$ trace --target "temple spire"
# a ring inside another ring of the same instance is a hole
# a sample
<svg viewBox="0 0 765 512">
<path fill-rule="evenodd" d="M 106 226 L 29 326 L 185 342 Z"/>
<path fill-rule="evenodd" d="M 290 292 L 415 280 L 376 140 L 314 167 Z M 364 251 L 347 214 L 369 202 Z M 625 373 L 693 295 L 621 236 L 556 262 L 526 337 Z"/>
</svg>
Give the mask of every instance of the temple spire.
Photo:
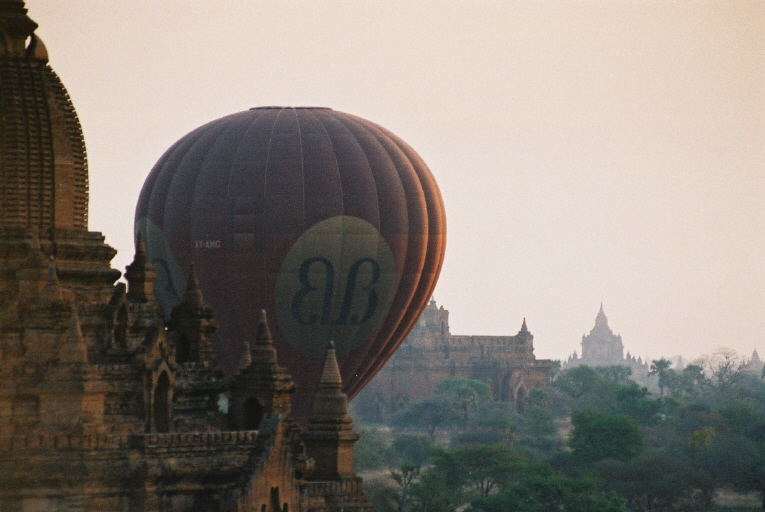
<svg viewBox="0 0 765 512">
<path fill-rule="evenodd" d="M 316 471 L 311 477 L 316 480 L 340 480 L 355 476 L 353 464 L 353 446 L 359 436 L 353 431 L 351 418 L 347 415 L 348 407 L 347 395 L 342 391 L 342 380 L 333 341 L 328 345 L 319 386 L 314 396 L 312 413 L 308 423 L 308 427 L 303 436 L 308 454 L 316 460 Z"/>
<path fill-rule="evenodd" d="M 45 46 L 35 33 L 38 26 L 27 14 L 27 10 L 22 0 L 0 0 L 0 38 L 4 44 L 0 45 L 0 56 L 14 57 L 47 62 L 48 56 Z"/>
<path fill-rule="evenodd" d="M 168 327 L 176 336 L 179 351 L 176 357 L 183 361 L 198 361 L 217 366 L 212 335 L 217 328 L 217 323 L 213 318 L 212 311 L 205 302 L 196 277 L 194 266 L 191 264 L 184 294 L 180 302 L 171 312 Z M 243 353 L 249 357 L 249 345 L 247 340 L 243 340 Z M 249 360 L 241 361 L 241 367 L 249 366 Z M 153 294 L 153 285 L 149 291 Z M 151 282 L 154 282 L 153 276 Z"/>
<path fill-rule="evenodd" d="M 603 305 L 603 303 L 601 302 L 599 310 L 596 317 L 595 324 L 597 326 L 601 325 L 606 326 L 608 326 L 608 320 L 604 312 Z"/>
<path fill-rule="evenodd" d="M 133 262 L 126 267 L 125 277 L 128 282 L 128 291 L 127 295 L 129 299 L 140 302 L 146 302 L 154 298 L 153 288 L 156 277 L 156 273 L 153 266 L 148 260 L 146 255 L 144 242 L 142 237 L 139 232 L 136 242 L 136 248 Z"/>
<path fill-rule="evenodd" d="M 204 302 L 202 294 L 196 274 L 194 266 L 192 262 L 189 269 L 189 276 L 183 299 L 182 299 L 185 304 L 197 307 L 203 306 Z"/>
<path fill-rule="evenodd" d="M 242 355 L 239 361 L 238 369 L 243 370 L 252 365 L 252 359 L 251 348 L 250 343 L 245 340 L 242 344 Z"/>
<path fill-rule="evenodd" d="M 259 365 L 265 365 L 273 367 L 277 366 L 277 355 L 274 347 L 265 309 L 260 310 L 256 331 L 255 341 L 253 343 L 246 341 L 243 342 L 243 352 L 239 364 L 239 369 L 245 369 L 254 364 Z"/>
<path fill-rule="evenodd" d="M 248 430 L 257 428 L 262 418 L 276 413 L 286 417 L 291 414 L 291 396 L 295 390 L 295 385 L 289 373 L 277 363 L 277 354 L 273 344 L 265 310 L 261 310 L 259 314 L 254 341 L 243 340 L 243 353 L 240 360 L 239 370 L 231 385 L 231 398 L 230 419 L 234 428 Z"/>
<path fill-rule="evenodd" d="M 0 0 L 0 58 L 3 76 L 0 82 L 0 95 L 4 100 L 0 106 L 0 116 L 3 120 L 3 136 L 0 140 L 0 159 L 3 163 L 3 171 L 0 175 L 0 202 L 3 206 L 0 216 L 0 227 L 37 227 L 41 229 L 61 228 L 87 230 L 88 194 L 87 160 L 80 124 L 67 92 L 52 69 L 46 65 L 48 57 L 44 44 L 35 33 L 37 24 L 29 18 L 23 1 Z"/>
<path fill-rule="evenodd" d="M 526 321 L 526 319 L 524 316 L 523 319 L 522 325 L 518 334 L 528 334 L 529 332 Z"/>
<path fill-rule="evenodd" d="M 255 343 L 251 345 L 251 361 L 259 363 L 270 364 L 276 364 L 277 360 L 276 350 L 274 348 L 271 334 L 267 319 L 267 315 L 265 309 L 261 309 L 259 315 L 256 331 L 256 336 Z"/>
<path fill-rule="evenodd" d="M 171 314 L 171 318 L 183 315 L 202 318 L 211 318 L 212 313 L 205 301 L 196 275 L 195 267 L 192 263 L 189 267 L 189 272 L 185 290 L 180 302 L 174 309 Z"/>
<path fill-rule="evenodd" d="M 14 52 L 23 51 L 25 39 L 32 35 L 38 26 L 27 14 L 27 10 L 22 0 L 2 0 L 0 3 L 0 33 L 9 36 L 11 47 L 3 50 L 9 53 Z"/>
<path fill-rule="evenodd" d="M 330 341 L 328 346 L 319 386 L 319 389 L 341 389 L 342 385 L 342 380 L 340 371 L 336 356 L 336 351 L 334 342 Z"/>
</svg>

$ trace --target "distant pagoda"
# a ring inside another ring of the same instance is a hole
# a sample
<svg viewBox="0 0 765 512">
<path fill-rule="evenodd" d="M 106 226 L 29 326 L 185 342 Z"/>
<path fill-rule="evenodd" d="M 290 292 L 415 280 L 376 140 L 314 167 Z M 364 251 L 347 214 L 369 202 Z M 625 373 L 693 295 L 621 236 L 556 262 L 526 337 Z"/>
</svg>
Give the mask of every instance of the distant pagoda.
<svg viewBox="0 0 765 512">
<path fill-rule="evenodd" d="M 621 336 L 613 332 L 608 323 L 608 319 L 601 304 L 595 319 L 595 324 L 588 334 L 582 336 L 581 347 L 581 357 L 575 352 L 563 363 L 563 368 L 570 368 L 582 365 L 595 366 L 626 366 L 632 369 L 633 375 L 639 376 L 648 372 L 648 365 L 640 357 L 636 357 L 630 354 L 624 355 L 624 347 Z"/>
</svg>

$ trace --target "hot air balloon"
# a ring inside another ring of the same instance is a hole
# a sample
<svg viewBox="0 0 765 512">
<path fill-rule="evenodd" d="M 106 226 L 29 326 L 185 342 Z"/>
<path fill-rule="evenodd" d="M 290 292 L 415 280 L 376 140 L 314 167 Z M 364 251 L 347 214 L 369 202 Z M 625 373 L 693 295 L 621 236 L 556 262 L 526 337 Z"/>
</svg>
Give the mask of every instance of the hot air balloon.
<svg viewBox="0 0 765 512">
<path fill-rule="evenodd" d="M 311 397 L 320 377 L 324 349 L 329 341 L 335 341 L 346 393 L 353 398 L 384 364 L 414 325 L 433 290 L 442 264 L 445 246 L 445 215 L 439 190 L 426 164 L 405 142 L 387 130 L 363 118 L 325 108 L 305 107 L 262 107 L 240 112 L 209 122 L 184 136 L 165 152 L 146 179 L 137 205 L 135 228 L 158 272 L 154 290 L 167 316 L 180 301 L 192 266 L 203 293 L 219 321 L 217 349 L 221 365 L 228 374 L 236 373 L 244 344 L 254 337 L 259 309 L 267 310 L 280 363 L 288 367 L 298 386 L 293 408 L 297 418 L 306 418 Z"/>
</svg>

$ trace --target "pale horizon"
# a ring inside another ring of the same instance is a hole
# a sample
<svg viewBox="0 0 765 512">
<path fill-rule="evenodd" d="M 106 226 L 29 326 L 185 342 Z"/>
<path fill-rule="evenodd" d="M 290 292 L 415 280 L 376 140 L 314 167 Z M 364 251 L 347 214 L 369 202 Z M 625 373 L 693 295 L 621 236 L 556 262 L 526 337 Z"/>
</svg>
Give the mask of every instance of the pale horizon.
<svg viewBox="0 0 765 512">
<path fill-rule="evenodd" d="M 212 2 L 125 0 L 27 0 L 27 7 L 50 54 L 50 63 L 68 89 L 83 126 L 90 161 L 90 230 L 104 232 L 107 242 L 119 251 L 112 264 L 122 272 L 131 259 L 133 213 L 143 180 L 166 148 L 189 131 L 211 120 L 259 105 L 322 105 L 364 117 L 398 134 L 425 159 L 441 189 L 447 214 L 447 256 L 434 298 L 448 310 L 453 334 L 515 335 L 525 316 L 539 358 L 566 359 L 592 327 L 601 301 L 614 332 L 622 335 L 625 351 L 650 359 L 679 354 L 690 360 L 724 345 L 748 358 L 754 348 L 765 354 L 765 5 L 762 1 L 583 0 L 579 1 L 392 2 Z"/>
</svg>

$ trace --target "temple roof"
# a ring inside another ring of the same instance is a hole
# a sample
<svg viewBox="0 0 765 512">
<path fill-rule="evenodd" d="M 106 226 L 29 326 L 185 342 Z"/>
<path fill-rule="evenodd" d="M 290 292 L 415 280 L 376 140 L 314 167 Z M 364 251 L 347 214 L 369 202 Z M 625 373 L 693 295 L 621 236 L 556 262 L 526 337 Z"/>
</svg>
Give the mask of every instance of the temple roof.
<svg viewBox="0 0 765 512">
<path fill-rule="evenodd" d="M 36 23 L 29 18 L 23 2 L 19 0 L 0 0 L 0 117 L 3 121 L 0 130 L 0 227 L 11 226 L 48 228 L 87 228 L 88 193 L 88 181 L 85 148 L 80 124 L 67 92 L 57 76 L 47 64 L 47 52 L 41 40 L 35 35 Z"/>
<path fill-rule="evenodd" d="M 595 323 L 596 326 L 601 325 L 608 326 L 608 320 L 604 312 L 603 305 L 603 303 L 601 302 L 599 310 L 596 316 Z"/>
<path fill-rule="evenodd" d="M 519 334 L 524 334 L 529 333 L 528 327 L 527 326 L 526 319 L 524 316 L 523 320 L 522 325 L 518 333 Z"/>
</svg>

